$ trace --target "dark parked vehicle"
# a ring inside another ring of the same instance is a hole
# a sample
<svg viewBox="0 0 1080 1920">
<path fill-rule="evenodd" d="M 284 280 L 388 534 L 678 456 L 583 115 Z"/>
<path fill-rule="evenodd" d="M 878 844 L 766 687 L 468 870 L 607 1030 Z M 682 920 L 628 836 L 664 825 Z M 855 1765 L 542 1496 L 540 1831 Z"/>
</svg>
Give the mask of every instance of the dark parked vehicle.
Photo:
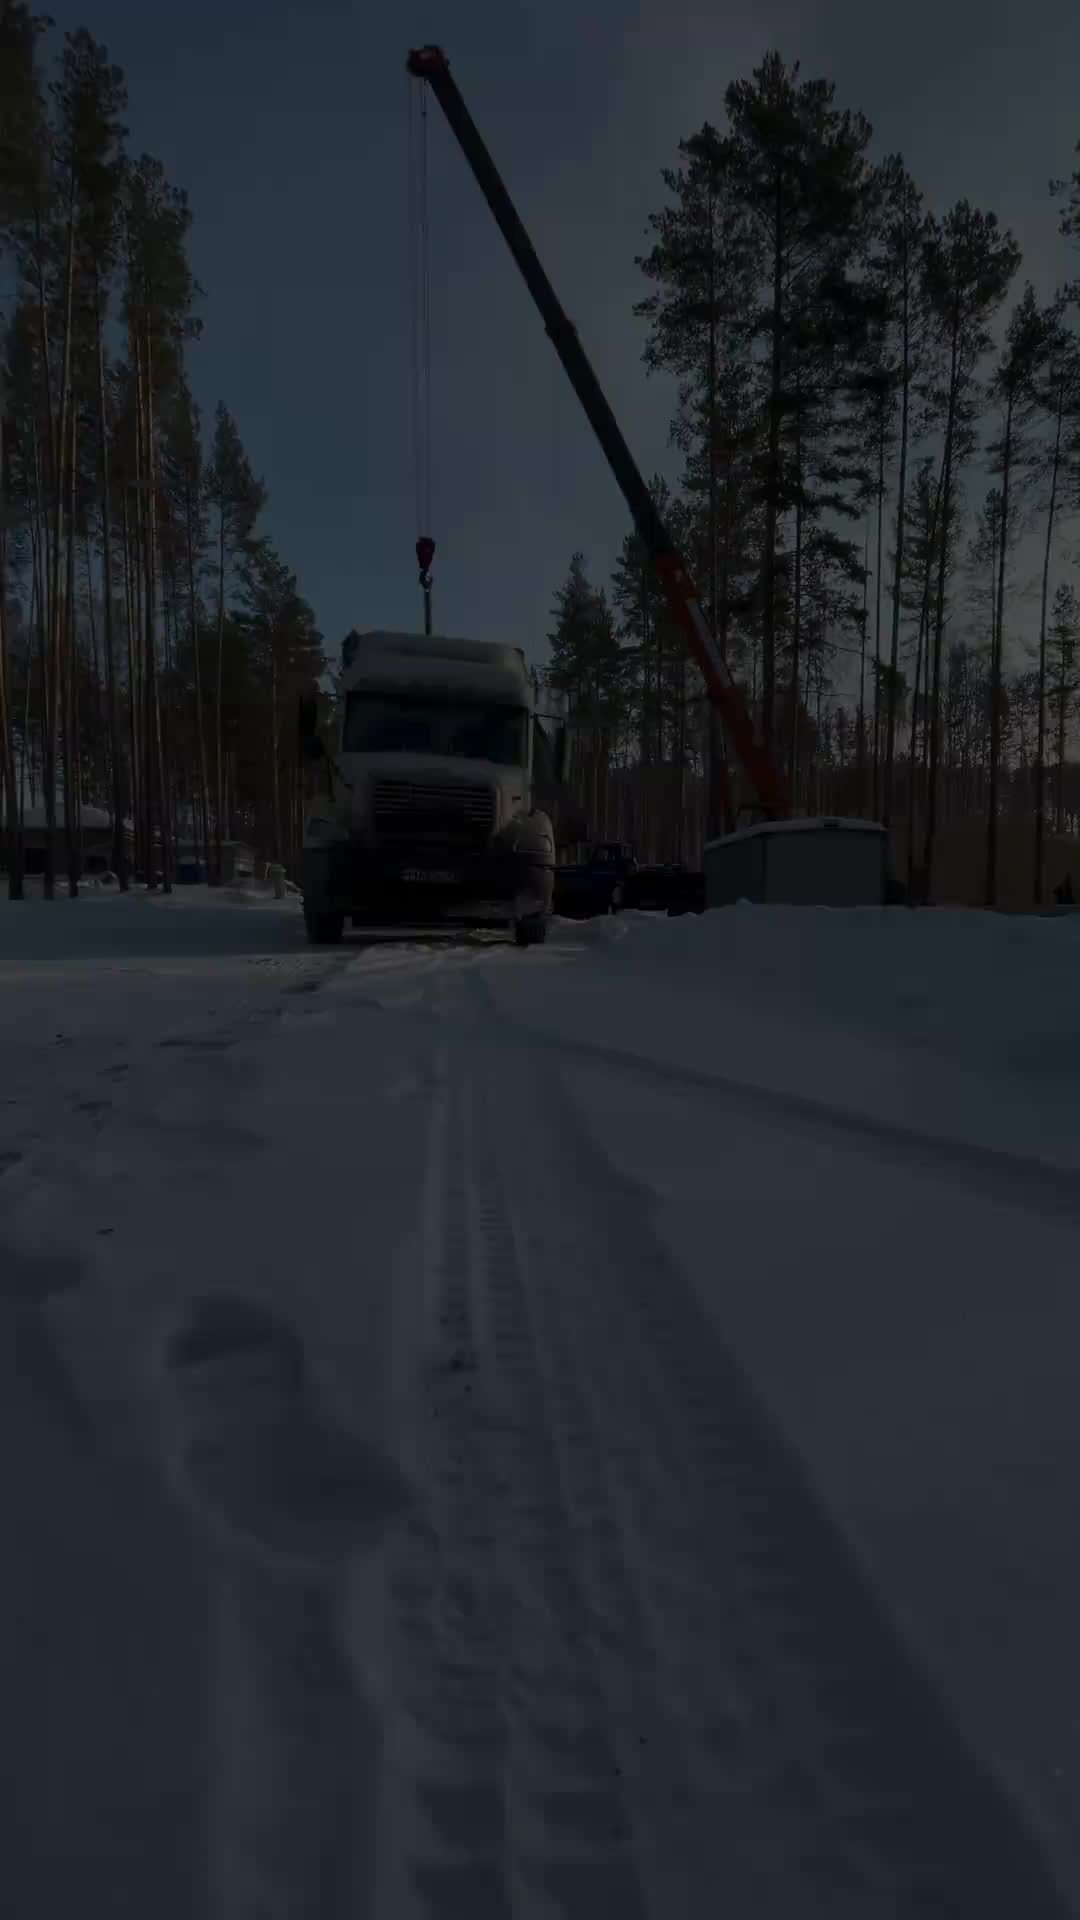
<svg viewBox="0 0 1080 1920">
<path fill-rule="evenodd" d="M 625 843 L 598 843 L 591 849 L 587 860 L 581 864 L 555 867 L 553 908 L 556 913 L 570 918 L 585 918 L 619 912 L 626 902 L 627 886 L 638 869 L 634 847 Z"/>
<path fill-rule="evenodd" d="M 624 906 L 649 911 L 666 911 L 670 915 L 705 911 L 704 873 L 693 871 L 680 864 L 638 866 L 627 878 L 624 893 Z"/>
</svg>

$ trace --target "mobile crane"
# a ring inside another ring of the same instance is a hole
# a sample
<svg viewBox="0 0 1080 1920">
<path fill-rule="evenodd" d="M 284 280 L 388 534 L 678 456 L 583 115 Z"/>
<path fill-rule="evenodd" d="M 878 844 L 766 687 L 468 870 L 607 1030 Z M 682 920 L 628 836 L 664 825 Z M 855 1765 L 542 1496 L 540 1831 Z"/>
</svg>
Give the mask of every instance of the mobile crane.
<svg viewBox="0 0 1080 1920">
<path fill-rule="evenodd" d="M 639 535 L 653 563 L 738 762 L 752 784 L 763 816 L 772 820 L 785 818 L 790 810 L 785 780 L 757 739 L 748 706 L 725 661 L 685 561 L 674 544 L 621 431 L 573 325 L 560 304 L 497 169 L 452 76 L 445 51 L 436 46 L 426 46 L 408 53 L 407 72 L 430 87 L 467 161 L 539 311 L 548 334 L 626 500 Z"/>
</svg>

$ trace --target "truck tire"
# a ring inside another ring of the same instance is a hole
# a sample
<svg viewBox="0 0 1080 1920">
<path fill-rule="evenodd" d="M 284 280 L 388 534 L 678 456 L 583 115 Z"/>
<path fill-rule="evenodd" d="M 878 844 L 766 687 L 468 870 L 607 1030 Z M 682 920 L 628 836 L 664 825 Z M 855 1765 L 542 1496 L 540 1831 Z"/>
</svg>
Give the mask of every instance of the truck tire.
<svg viewBox="0 0 1080 1920">
<path fill-rule="evenodd" d="M 328 945 L 337 944 L 342 939 L 344 928 L 344 914 L 339 911 L 310 908 L 305 905 L 304 916 L 307 937 L 310 944 L 319 945 Z"/>
<path fill-rule="evenodd" d="M 623 889 L 617 885 L 613 890 L 608 907 L 608 915 L 616 915 L 622 911 L 624 903 Z"/>
<path fill-rule="evenodd" d="M 520 948 L 542 944 L 546 939 L 548 928 L 548 917 L 536 917 L 517 921 L 513 927 L 515 944 Z"/>
</svg>

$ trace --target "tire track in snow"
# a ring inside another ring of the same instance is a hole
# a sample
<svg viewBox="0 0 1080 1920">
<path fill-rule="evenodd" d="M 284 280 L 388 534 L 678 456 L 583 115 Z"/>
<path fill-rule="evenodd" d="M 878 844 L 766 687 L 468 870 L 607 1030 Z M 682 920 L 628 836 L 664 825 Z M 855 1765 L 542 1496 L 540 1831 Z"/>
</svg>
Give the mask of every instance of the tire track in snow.
<svg viewBox="0 0 1080 1920">
<path fill-rule="evenodd" d="M 620 1712 L 628 1696 L 625 1687 L 612 1689 L 597 1657 L 600 1631 L 608 1631 L 628 1667 L 636 1655 L 633 1620 L 622 1617 L 617 1569 L 599 1571 L 589 1541 L 604 1558 L 615 1531 L 603 1480 L 595 1471 L 587 1418 L 568 1356 L 558 1343 L 543 1294 L 527 1286 L 515 1220 L 523 1197 L 503 1184 L 486 1076 L 475 1085 L 472 1178 L 486 1313 L 486 1355 L 499 1397 L 493 1436 L 499 1444 L 506 1498 L 500 1524 L 512 1597 L 512 1641 L 506 1675 L 511 1807 L 511 1861 L 516 1913 L 563 1915 L 579 1920 L 609 1913 L 628 1920 L 647 1913 L 631 1788 L 634 1757 L 649 1715 Z"/>
<path fill-rule="evenodd" d="M 576 1364 L 593 1425 L 587 1440 L 564 1428 L 567 1447 L 606 1461 L 617 1496 L 625 1626 L 645 1622 L 637 1656 L 655 1659 L 655 1693 L 669 1704 L 665 1749 L 641 1761 L 639 1819 L 657 1833 L 658 1851 L 696 1864 L 709 1889 L 704 1906 L 691 1906 L 686 1883 L 667 1902 L 679 1915 L 712 1912 L 719 1897 L 754 1915 L 891 1916 L 1046 1916 L 1064 1911 L 1017 1811 L 966 1750 L 933 1691 L 906 1652 L 765 1409 L 710 1326 L 686 1281 L 656 1241 L 642 1193 L 615 1174 L 554 1074 L 525 1053 L 501 1048 L 494 1071 L 494 1133 L 509 1189 L 529 1194 L 525 1283 L 552 1318 L 551 1350 L 568 1378 Z M 681 1811 L 659 1791 L 650 1812 L 644 1790 L 650 1768 L 682 1782 Z M 487 1011 L 487 995 L 477 978 L 473 995 Z M 527 1071 L 530 1101 L 519 1095 Z"/>
<path fill-rule="evenodd" d="M 592 1640 L 595 1607 L 583 1580 L 580 1528 L 596 1517 L 572 1510 L 561 1430 L 574 1415 L 524 1289 L 516 1241 L 490 1141 L 484 1096 L 471 1071 L 468 1035 L 449 1033 L 443 1090 L 432 1119 L 432 1196 L 426 1228 L 429 1339 L 424 1367 L 424 1430 L 414 1470 L 428 1490 L 428 1524 L 418 1523 L 395 1554 L 389 1589 L 395 1699 L 388 1701 L 377 1913 L 381 1920 L 433 1915 L 490 1920 L 593 1920 L 607 1913 L 631 1920 L 646 1912 L 631 1843 L 620 1762 L 613 1743 L 611 1702 L 596 1684 Z M 444 1008 L 461 1001 L 462 983 L 450 981 L 439 997 Z"/>
<path fill-rule="evenodd" d="M 375 1911 L 380 1920 L 414 1920 L 427 1915 L 495 1920 L 511 1915 L 505 1864 L 505 1734 L 500 1711 L 498 1668 L 502 1639 L 496 1565 L 495 1480 L 478 1408 L 474 1271 L 467 1206 L 465 1088 L 442 1048 L 432 1074 L 428 1188 L 422 1232 L 416 1323 L 412 1329 L 419 1370 L 411 1468 L 423 1493 L 424 1508 L 405 1529 L 386 1571 L 386 1594 L 373 1639 L 388 1655 L 382 1695 L 385 1728 Z"/>
<path fill-rule="evenodd" d="M 658 1060 L 631 1050 L 549 1032 L 497 1010 L 484 982 L 485 1005 L 521 1046 L 542 1055 L 560 1055 L 567 1063 L 615 1070 L 627 1078 L 707 1100 L 716 1114 L 727 1107 L 736 1121 L 753 1123 L 800 1139 L 835 1145 L 947 1184 L 952 1191 L 959 1185 L 983 1198 L 991 1189 L 996 1201 L 1080 1220 L 1080 1179 L 1074 1167 L 916 1127 L 790 1091 L 730 1078 L 711 1071 Z"/>
</svg>

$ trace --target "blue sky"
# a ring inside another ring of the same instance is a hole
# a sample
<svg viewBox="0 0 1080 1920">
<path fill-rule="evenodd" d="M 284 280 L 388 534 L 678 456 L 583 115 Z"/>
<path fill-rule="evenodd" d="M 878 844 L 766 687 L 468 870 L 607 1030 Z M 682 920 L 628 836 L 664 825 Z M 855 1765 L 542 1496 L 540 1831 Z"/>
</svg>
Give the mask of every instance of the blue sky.
<svg viewBox="0 0 1080 1920">
<path fill-rule="evenodd" d="M 1073 0 L 1034 0 L 1026 6 L 919 0 L 888 10 L 849 0 L 804 5 L 606 0 L 583 13 L 572 1 L 465 0 L 422 8 L 276 0 L 191 0 L 175 11 L 133 0 L 52 0 L 57 26 L 88 25 L 128 74 L 132 149 L 153 151 L 192 198 L 192 264 L 206 292 L 204 338 L 192 352 L 193 385 L 208 419 L 219 396 L 230 405 L 271 497 L 265 523 L 314 606 L 333 653 L 348 627 L 418 625 L 410 398 L 406 49 L 439 40 L 644 470 L 666 469 L 670 388 L 643 373 L 643 330 L 630 311 L 643 286 L 633 263 L 678 140 L 708 117 L 720 121 L 726 83 L 749 72 L 770 45 L 837 82 L 839 103 L 863 110 L 875 125 L 875 153 L 898 149 L 939 211 L 963 194 L 1012 223 L 1036 286 L 1047 292 L 1067 269 L 1046 187 L 1050 174 L 1065 172 L 1080 131 L 1080 9 Z M 431 122 L 432 201 L 433 513 L 436 624 L 443 630 L 514 642 L 542 661 L 551 599 L 576 546 L 604 578 L 627 526 L 626 510 L 471 176 L 434 109 Z"/>
</svg>

